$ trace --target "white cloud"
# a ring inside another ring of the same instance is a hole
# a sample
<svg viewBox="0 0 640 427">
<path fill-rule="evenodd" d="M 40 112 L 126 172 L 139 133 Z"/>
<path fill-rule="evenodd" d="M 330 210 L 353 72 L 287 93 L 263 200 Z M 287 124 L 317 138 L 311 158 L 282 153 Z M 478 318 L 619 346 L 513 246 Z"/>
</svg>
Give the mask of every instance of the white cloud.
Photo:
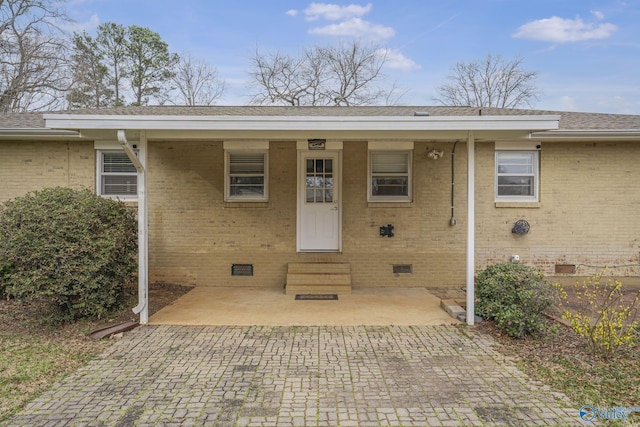
<svg viewBox="0 0 640 427">
<path fill-rule="evenodd" d="M 360 17 L 370 12 L 372 8 L 372 4 L 370 3 L 365 6 L 362 6 L 354 4 L 350 4 L 346 6 L 342 6 L 334 4 L 320 3 L 311 3 L 304 11 L 307 20 L 314 21 L 321 18 L 332 21 L 345 20 L 355 17 Z"/>
<path fill-rule="evenodd" d="M 357 18 L 351 18 L 351 19 L 335 24 L 328 25 L 323 27 L 318 27 L 310 29 L 309 32 L 311 34 L 331 36 L 347 36 L 367 38 L 373 40 L 383 40 L 391 38 L 395 35 L 395 31 L 393 28 L 373 23 Z"/>
<path fill-rule="evenodd" d="M 286 15 L 291 16 L 297 16 L 299 12 L 299 11 L 295 9 L 291 9 L 286 12 Z"/>
<path fill-rule="evenodd" d="M 591 14 L 598 20 L 603 20 L 605 16 L 604 15 L 602 12 L 598 11 L 591 11 Z"/>
<path fill-rule="evenodd" d="M 398 70 L 405 71 L 409 71 L 416 70 L 422 68 L 418 64 L 397 50 L 393 49 L 380 49 L 378 52 L 380 55 L 386 57 L 385 67 Z"/>
<path fill-rule="evenodd" d="M 608 38 L 618 28 L 614 24 L 608 23 L 597 24 L 591 23 L 585 23 L 579 16 L 574 19 L 565 19 L 555 16 L 550 18 L 533 21 L 519 27 L 518 31 L 512 37 L 560 43 L 569 42 L 576 42 L 588 40 Z"/>
</svg>

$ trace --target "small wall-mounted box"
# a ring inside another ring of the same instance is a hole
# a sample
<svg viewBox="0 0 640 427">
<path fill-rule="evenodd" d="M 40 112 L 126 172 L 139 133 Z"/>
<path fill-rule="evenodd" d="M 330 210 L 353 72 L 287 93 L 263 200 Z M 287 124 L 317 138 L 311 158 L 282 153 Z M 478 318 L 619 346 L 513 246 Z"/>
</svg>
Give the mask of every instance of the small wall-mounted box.
<svg viewBox="0 0 640 427">
<path fill-rule="evenodd" d="M 381 228 L 379 232 L 381 237 L 393 237 L 394 235 L 394 231 L 393 233 L 394 227 L 392 224 L 388 224 L 388 225 L 379 227 Z"/>
</svg>

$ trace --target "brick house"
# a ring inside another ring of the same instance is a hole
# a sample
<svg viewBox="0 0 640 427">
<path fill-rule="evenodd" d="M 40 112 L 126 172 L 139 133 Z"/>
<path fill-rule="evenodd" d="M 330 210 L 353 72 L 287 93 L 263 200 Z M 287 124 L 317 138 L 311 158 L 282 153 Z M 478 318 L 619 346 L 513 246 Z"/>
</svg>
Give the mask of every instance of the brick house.
<svg viewBox="0 0 640 427">
<path fill-rule="evenodd" d="M 273 287 L 296 293 L 305 284 L 298 273 L 311 273 L 320 291 L 348 292 L 351 287 L 467 287 L 467 304 L 473 309 L 473 278 L 475 270 L 517 256 L 521 262 L 540 267 L 546 274 L 589 275 L 606 265 L 617 275 L 640 276 L 640 222 L 636 220 L 640 204 L 640 116 L 456 107 L 126 107 L 111 109 L 45 113 L 11 113 L 0 116 L 0 202 L 48 186 L 87 187 L 106 197 L 117 197 L 138 207 L 140 224 L 140 262 L 141 321 L 146 322 L 145 300 L 148 280 L 202 286 Z"/>
</svg>

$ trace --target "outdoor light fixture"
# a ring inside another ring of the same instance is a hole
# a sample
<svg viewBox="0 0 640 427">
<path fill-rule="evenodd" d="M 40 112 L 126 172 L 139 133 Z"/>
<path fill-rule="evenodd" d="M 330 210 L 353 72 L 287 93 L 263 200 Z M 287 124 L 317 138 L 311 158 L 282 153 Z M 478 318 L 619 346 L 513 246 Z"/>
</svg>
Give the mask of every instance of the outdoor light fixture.
<svg viewBox="0 0 640 427">
<path fill-rule="evenodd" d="M 444 155 L 444 151 L 442 150 L 431 149 L 427 154 L 428 157 L 433 160 L 436 160 L 440 158 Z"/>
</svg>

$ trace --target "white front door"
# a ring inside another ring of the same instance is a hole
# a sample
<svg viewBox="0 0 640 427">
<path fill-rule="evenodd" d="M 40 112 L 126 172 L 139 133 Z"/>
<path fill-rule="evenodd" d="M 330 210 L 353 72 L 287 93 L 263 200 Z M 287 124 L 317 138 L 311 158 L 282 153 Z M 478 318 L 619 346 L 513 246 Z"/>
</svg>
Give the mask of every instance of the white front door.
<svg viewBox="0 0 640 427">
<path fill-rule="evenodd" d="M 298 182 L 298 219 L 297 223 L 298 245 L 298 252 L 341 252 L 340 156 L 340 152 L 320 151 L 299 151 Z"/>
</svg>

